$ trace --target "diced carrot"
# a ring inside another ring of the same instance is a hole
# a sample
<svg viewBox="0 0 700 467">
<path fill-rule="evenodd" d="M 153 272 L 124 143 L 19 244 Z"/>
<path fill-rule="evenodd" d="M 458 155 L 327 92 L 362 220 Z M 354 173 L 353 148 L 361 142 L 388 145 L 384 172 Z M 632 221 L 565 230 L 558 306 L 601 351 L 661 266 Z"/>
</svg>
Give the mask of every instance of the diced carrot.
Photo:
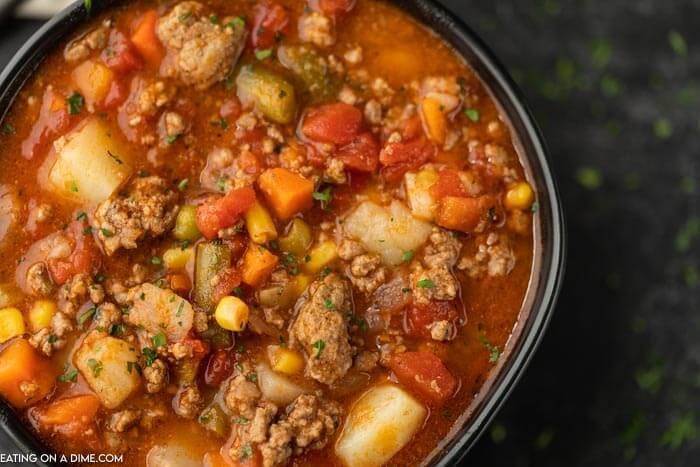
<svg viewBox="0 0 700 467">
<path fill-rule="evenodd" d="M 269 205 L 280 220 L 286 221 L 303 210 L 311 208 L 313 204 L 312 194 L 314 189 L 314 183 L 299 175 L 283 168 L 274 168 L 264 171 L 259 178 L 259 185 L 265 196 Z"/>
<path fill-rule="evenodd" d="M 24 339 L 15 339 L 0 354 L 0 394 L 13 406 L 20 409 L 28 406 L 42 399 L 53 389 L 56 375 L 49 361 L 45 359 Z"/>
<path fill-rule="evenodd" d="M 444 113 L 441 105 L 437 100 L 429 98 L 424 98 L 421 103 L 421 112 L 426 129 L 428 137 L 434 142 L 441 145 L 445 142 L 447 131 L 447 119 Z"/>
<path fill-rule="evenodd" d="M 62 425 L 74 422 L 78 422 L 82 421 L 86 422 L 92 420 L 100 407 L 100 401 L 94 394 L 87 394 L 85 395 L 80 395 L 58 400 L 51 403 L 46 409 L 42 411 L 38 421 L 44 425 Z"/>
<path fill-rule="evenodd" d="M 156 24 L 158 20 L 158 15 L 157 10 L 153 9 L 147 11 L 137 20 L 131 36 L 131 41 L 136 49 L 146 62 L 153 66 L 158 66 L 163 58 L 163 50 L 160 42 L 156 34 Z"/>
<path fill-rule="evenodd" d="M 338 102 L 339 103 L 328 104 L 310 109 L 306 114 L 302 126 L 302 133 L 308 138 L 314 141 L 332 144 L 343 145 L 351 143 L 355 137 L 359 134 L 363 119 L 362 112 L 357 108 L 351 105 Z"/>
<path fill-rule="evenodd" d="M 439 408 L 452 397 L 457 387 L 457 381 L 439 358 L 430 352 L 420 351 L 400 353 L 395 355 L 391 358 L 390 367 L 401 384 Z"/>
<path fill-rule="evenodd" d="M 254 287 L 258 286 L 264 282 L 278 263 L 279 258 L 262 246 L 251 244 L 246 252 L 243 259 L 243 263 L 241 267 L 242 279 L 244 283 Z"/>
<path fill-rule="evenodd" d="M 449 229 L 469 233 L 473 231 L 479 224 L 483 220 L 489 220 L 489 216 L 494 214 L 496 205 L 496 201 L 494 197 L 490 196 L 483 196 L 475 198 L 448 196 L 443 198 L 439 201 L 436 222 L 439 226 Z"/>
<path fill-rule="evenodd" d="M 243 187 L 229 192 L 225 196 L 211 199 L 198 207 L 196 213 L 196 222 L 198 230 L 209 240 L 216 238 L 220 230 L 234 225 L 241 217 L 246 210 L 255 202 L 256 196 L 255 191 L 250 187 Z"/>
</svg>

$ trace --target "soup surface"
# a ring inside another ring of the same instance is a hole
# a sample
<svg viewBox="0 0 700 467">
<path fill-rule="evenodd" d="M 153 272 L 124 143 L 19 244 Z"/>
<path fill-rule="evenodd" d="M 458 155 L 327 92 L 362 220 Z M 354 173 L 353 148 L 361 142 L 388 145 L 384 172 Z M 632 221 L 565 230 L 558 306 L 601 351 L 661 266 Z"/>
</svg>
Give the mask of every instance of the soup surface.
<svg viewBox="0 0 700 467">
<path fill-rule="evenodd" d="M 501 353 L 518 317 L 532 269 L 534 192 L 526 180 L 504 119 L 479 79 L 452 49 L 411 17 L 383 1 L 360 0 L 157 2 L 123 2 L 92 20 L 49 55 L 23 89 L 2 122 L 0 148 L 0 394 L 20 412 L 32 430 L 57 452 L 121 453 L 128 465 L 164 466 L 415 465 L 425 461 L 472 402 Z"/>
</svg>

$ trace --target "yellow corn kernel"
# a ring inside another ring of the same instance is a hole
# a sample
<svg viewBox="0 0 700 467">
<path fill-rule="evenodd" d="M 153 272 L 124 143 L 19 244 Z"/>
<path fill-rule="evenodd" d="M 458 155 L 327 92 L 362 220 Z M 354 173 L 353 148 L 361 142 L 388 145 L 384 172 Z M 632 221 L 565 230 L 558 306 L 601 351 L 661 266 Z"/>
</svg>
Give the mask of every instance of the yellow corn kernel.
<svg viewBox="0 0 700 467">
<path fill-rule="evenodd" d="M 534 192 L 530 185 L 525 180 L 517 183 L 508 190 L 505 197 L 505 207 L 510 210 L 520 209 L 521 210 L 526 210 L 530 208 L 534 202 L 535 196 Z"/>
<path fill-rule="evenodd" d="M 215 318 L 219 326 L 227 330 L 239 332 L 244 330 L 247 324 L 249 317 L 249 309 L 247 304 L 237 297 L 231 296 L 224 296 L 219 302 L 215 311 Z"/>
<path fill-rule="evenodd" d="M 319 244 L 310 251 L 307 258 L 304 259 L 303 267 L 306 272 L 313 274 L 320 272 L 325 267 L 334 261 L 338 256 L 336 244 L 334 242 L 329 240 Z"/>
<path fill-rule="evenodd" d="M 268 346 L 268 357 L 269 357 L 272 369 L 276 372 L 291 375 L 301 374 L 304 368 L 305 363 L 303 357 L 298 353 L 290 349 L 274 345 Z"/>
<path fill-rule="evenodd" d="M 4 342 L 14 337 L 25 333 L 25 326 L 22 314 L 17 308 L 11 307 L 8 307 L 0 309 L 0 343 Z"/>
<path fill-rule="evenodd" d="M 294 292 L 297 297 L 301 296 L 306 290 L 313 280 L 312 276 L 305 274 L 299 274 L 294 277 L 294 281 L 293 286 Z"/>
<path fill-rule="evenodd" d="M 45 300 L 44 299 L 35 301 L 31 309 L 30 309 L 28 318 L 30 327 L 32 332 L 36 332 L 51 325 L 52 319 L 57 310 L 57 306 L 55 302 L 51 300 Z"/>
<path fill-rule="evenodd" d="M 246 227 L 250 237 L 256 244 L 265 244 L 270 241 L 276 239 L 278 235 L 275 225 L 271 216 L 268 211 L 263 205 L 256 201 L 245 213 L 245 217 Z"/>
<path fill-rule="evenodd" d="M 193 254 L 193 247 L 186 248 L 184 249 L 180 247 L 174 247 L 165 251 L 163 255 L 163 263 L 168 270 L 180 270 L 185 268 Z"/>
</svg>

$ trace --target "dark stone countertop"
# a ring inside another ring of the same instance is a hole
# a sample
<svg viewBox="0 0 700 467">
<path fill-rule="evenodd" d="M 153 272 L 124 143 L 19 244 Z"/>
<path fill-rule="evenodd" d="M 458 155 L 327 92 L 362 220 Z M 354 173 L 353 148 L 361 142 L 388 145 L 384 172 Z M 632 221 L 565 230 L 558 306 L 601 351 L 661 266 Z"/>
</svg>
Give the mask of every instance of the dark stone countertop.
<svg viewBox="0 0 700 467">
<path fill-rule="evenodd" d="M 700 34 L 696 33 L 700 10 L 698 0 L 661 1 L 524 0 L 496 1 L 442 0 L 484 38 L 521 85 L 547 139 L 567 215 L 569 238 L 568 272 L 557 310 L 543 343 L 525 375 L 492 426 L 470 455 L 467 465 L 537 467 L 633 465 L 638 466 L 698 465 L 700 410 L 700 317 L 698 303 L 698 238 L 700 231 L 698 204 L 698 162 L 700 155 Z M 34 22 L 14 20 L 0 31 L 0 67 L 38 25 Z"/>
</svg>

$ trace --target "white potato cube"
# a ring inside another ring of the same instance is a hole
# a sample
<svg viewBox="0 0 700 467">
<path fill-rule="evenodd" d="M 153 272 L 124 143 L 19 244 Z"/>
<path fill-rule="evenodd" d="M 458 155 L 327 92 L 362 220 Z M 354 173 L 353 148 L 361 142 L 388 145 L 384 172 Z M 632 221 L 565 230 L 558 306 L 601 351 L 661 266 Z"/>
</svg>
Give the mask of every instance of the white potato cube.
<svg viewBox="0 0 700 467">
<path fill-rule="evenodd" d="M 162 289 L 150 283 L 146 283 L 130 290 L 128 299 L 133 303 L 127 318 L 131 324 L 142 327 L 147 331 L 153 334 L 163 332 L 171 343 L 182 341 L 186 336 L 192 327 L 194 318 L 194 311 L 191 304 L 169 289 Z"/>
<path fill-rule="evenodd" d="M 56 158 L 54 165 L 50 169 L 48 177 L 51 188 L 61 195 L 81 203 L 97 204 L 107 199 L 121 188 L 129 177 L 132 171 L 128 163 L 129 158 L 127 146 L 118 136 L 118 132 L 111 132 L 107 125 L 96 117 L 89 117 L 85 123 L 54 143 Z"/>
<path fill-rule="evenodd" d="M 380 254 L 387 265 L 399 265 L 403 260 L 403 255 L 406 251 L 418 249 L 427 239 L 431 231 L 431 225 L 412 216 L 410 211 L 400 202 L 395 200 L 388 208 L 383 207 L 369 201 L 364 202 L 348 216 L 344 223 L 345 232 L 350 236 L 359 240 L 368 251 Z"/>
<path fill-rule="evenodd" d="M 117 407 L 137 389 L 141 380 L 137 365 L 139 360 L 139 356 L 134 346 L 120 339 L 108 336 L 101 332 L 93 331 L 84 340 L 74 357 L 74 363 L 91 388 L 106 408 L 113 409 Z"/>
<path fill-rule="evenodd" d="M 437 172 L 431 169 L 427 169 L 414 173 L 406 173 L 404 179 L 408 203 L 414 217 L 431 222 L 434 218 L 437 203 L 430 189 L 437 180 L 438 177 Z"/>
<path fill-rule="evenodd" d="M 384 464 L 409 442 L 422 425 L 427 414 L 426 408 L 398 386 L 386 384 L 369 389 L 352 407 L 335 447 L 336 454 L 347 467 L 378 467 Z"/>
<path fill-rule="evenodd" d="M 263 395 L 263 398 L 282 406 L 287 405 L 294 401 L 297 397 L 307 392 L 307 389 L 295 383 L 289 378 L 273 371 L 266 365 L 261 364 L 256 368 L 258 384 Z"/>
<path fill-rule="evenodd" d="M 197 459 L 196 455 L 189 447 L 173 444 L 167 445 L 158 445 L 151 448 L 146 457 L 146 467 L 201 467 L 201 460 Z"/>
</svg>

